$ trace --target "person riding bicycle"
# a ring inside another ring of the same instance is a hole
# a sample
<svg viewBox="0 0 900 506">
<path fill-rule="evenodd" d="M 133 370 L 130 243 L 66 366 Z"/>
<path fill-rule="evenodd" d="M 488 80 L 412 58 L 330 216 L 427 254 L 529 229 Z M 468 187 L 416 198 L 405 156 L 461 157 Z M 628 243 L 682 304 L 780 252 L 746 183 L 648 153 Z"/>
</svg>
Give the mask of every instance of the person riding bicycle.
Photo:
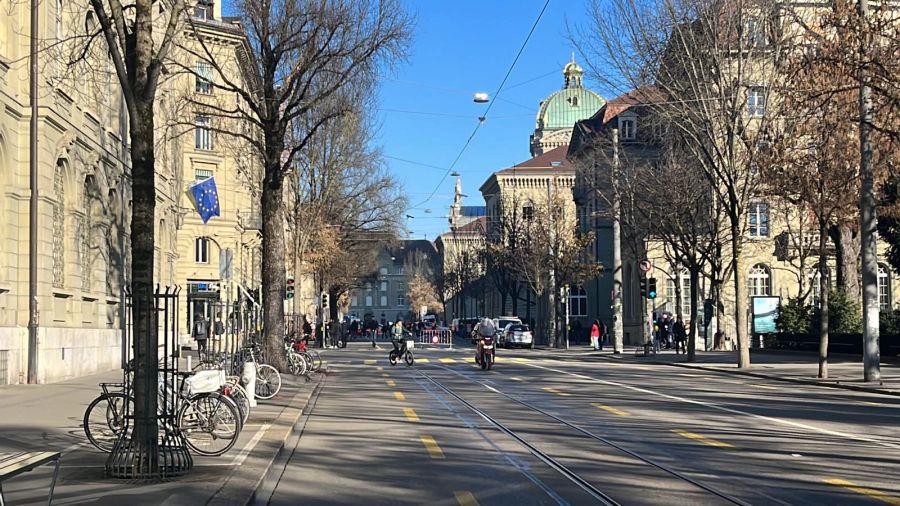
<svg viewBox="0 0 900 506">
<path fill-rule="evenodd" d="M 476 325 L 474 331 L 477 337 L 476 355 L 481 358 L 483 351 L 482 338 L 487 337 L 493 337 L 496 333 L 496 328 L 492 320 L 486 317 L 485 317 Z"/>
<path fill-rule="evenodd" d="M 407 332 L 403 325 L 403 321 L 398 319 L 391 328 L 391 338 L 394 349 L 398 354 L 398 356 L 403 356 L 407 350 L 406 340 L 404 338 L 404 334 Z"/>
</svg>

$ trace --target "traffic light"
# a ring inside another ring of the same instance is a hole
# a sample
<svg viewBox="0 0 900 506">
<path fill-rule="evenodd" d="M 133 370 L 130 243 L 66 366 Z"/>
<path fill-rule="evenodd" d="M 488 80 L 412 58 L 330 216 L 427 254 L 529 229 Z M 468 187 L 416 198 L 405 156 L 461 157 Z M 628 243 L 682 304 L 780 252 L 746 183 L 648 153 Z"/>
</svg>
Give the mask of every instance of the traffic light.
<svg viewBox="0 0 900 506">
<path fill-rule="evenodd" d="M 655 299 L 657 296 L 657 282 L 656 278 L 648 278 L 648 286 L 647 295 L 648 299 Z"/>
<path fill-rule="evenodd" d="M 646 298 L 648 294 L 648 280 L 646 276 L 642 275 L 640 277 L 640 294 L 642 298 Z"/>
<path fill-rule="evenodd" d="M 324 291 L 321 295 L 321 307 L 323 311 L 327 314 L 329 308 L 330 302 L 330 298 L 328 293 Z"/>
<path fill-rule="evenodd" d="M 286 299 L 292 299 L 294 298 L 295 290 L 294 279 L 292 278 L 287 278 L 286 283 Z"/>
</svg>

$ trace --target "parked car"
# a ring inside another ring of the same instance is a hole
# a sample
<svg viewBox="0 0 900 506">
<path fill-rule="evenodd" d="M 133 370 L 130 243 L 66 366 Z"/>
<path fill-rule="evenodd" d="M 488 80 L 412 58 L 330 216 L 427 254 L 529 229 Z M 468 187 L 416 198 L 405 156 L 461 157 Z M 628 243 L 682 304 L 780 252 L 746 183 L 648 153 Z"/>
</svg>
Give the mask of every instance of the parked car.
<svg viewBox="0 0 900 506">
<path fill-rule="evenodd" d="M 498 332 L 498 333 L 502 333 L 508 325 L 513 324 L 522 324 L 522 320 L 517 317 L 513 316 L 506 316 L 502 317 L 494 318 L 493 322 Z"/>
<path fill-rule="evenodd" d="M 533 348 L 533 333 L 529 326 L 521 323 L 515 324 L 510 323 L 506 326 L 500 336 L 500 344 L 506 348 L 508 348 L 512 345 L 516 345 L 520 347 L 526 347 Z"/>
</svg>

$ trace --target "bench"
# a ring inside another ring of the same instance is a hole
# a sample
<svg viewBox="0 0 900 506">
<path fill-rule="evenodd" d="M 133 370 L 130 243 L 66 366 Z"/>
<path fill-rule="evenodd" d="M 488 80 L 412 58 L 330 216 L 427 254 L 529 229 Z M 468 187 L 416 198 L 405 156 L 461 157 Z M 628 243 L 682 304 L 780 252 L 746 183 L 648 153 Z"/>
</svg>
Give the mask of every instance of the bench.
<svg viewBox="0 0 900 506">
<path fill-rule="evenodd" d="M 0 506 L 7 506 L 3 494 L 2 483 L 6 480 L 14 477 L 49 463 L 54 463 L 54 468 L 53 475 L 49 490 L 48 499 L 48 506 L 52 503 L 54 490 L 58 474 L 60 454 L 59 452 L 21 452 L 17 453 L 0 453 Z"/>
</svg>

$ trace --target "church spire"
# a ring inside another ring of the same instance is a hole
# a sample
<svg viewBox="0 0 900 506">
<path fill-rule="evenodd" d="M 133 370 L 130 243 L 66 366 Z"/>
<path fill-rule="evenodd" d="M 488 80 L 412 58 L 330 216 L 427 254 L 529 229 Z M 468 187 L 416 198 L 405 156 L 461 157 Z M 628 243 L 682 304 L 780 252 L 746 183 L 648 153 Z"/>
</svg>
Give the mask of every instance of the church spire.
<svg viewBox="0 0 900 506">
<path fill-rule="evenodd" d="M 584 72 L 582 68 L 576 63 L 574 53 L 573 51 L 572 55 L 572 59 L 570 63 L 566 64 L 563 70 L 564 78 L 564 88 L 579 88 L 583 87 L 583 76 Z"/>
</svg>

